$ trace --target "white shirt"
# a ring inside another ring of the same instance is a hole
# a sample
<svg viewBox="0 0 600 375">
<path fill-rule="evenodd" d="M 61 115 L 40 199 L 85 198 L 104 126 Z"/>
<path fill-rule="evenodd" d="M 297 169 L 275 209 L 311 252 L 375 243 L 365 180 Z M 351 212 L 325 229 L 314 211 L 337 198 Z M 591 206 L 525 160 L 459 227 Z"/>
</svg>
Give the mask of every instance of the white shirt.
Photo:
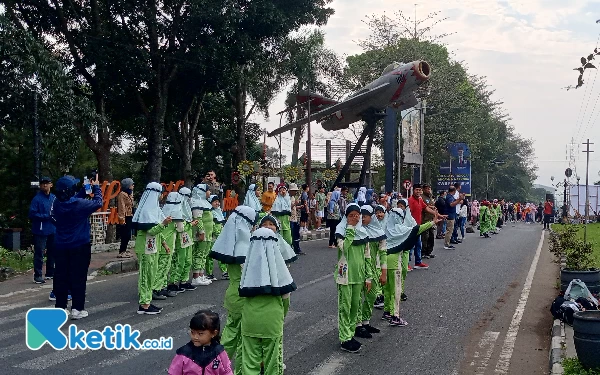
<svg viewBox="0 0 600 375">
<path fill-rule="evenodd" d="M 454 207 L 456 208 L 456 213 L 459 214 L 460 214 L 461 207 L 462 205 L 460 204 L 458 204 Z M 460 193 L 457 189 L 454 195 L 455 200 L 458 200 L 460 196 Z"/>
</svg>

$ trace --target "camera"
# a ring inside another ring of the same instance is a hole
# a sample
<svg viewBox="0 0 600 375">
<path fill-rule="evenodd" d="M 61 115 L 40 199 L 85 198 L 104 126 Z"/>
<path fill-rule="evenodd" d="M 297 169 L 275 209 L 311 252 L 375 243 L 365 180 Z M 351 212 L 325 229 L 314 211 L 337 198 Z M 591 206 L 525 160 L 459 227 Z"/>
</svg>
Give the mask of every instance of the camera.
<svg viewBox="0 0 600 375">
<path fill-rule="evenodd" d="M 95 181 L 96 177 L 98 173 L 98 170 L 96 169 L 94 169 L 90 171 L 90 179 L 91 181 Z"/>
</svg>

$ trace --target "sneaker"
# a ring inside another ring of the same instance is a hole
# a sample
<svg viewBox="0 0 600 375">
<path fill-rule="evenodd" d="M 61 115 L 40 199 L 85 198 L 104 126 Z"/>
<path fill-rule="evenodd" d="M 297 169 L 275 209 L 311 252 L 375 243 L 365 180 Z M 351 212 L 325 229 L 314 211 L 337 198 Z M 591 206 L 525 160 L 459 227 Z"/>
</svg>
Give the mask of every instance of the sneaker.
<svg viewBox="0 0 600 375">
<path fill-rule="evenodd" d="M 45 278 L 43 279 L 48 280 L 53 280 L 53 276 L 45 276 Z"/>
<path fill-rule="evenodd" d="M 152 300 L 165 300 L 168 298 L 164 295 L 159 291 L 152 291 Z"/>
<path fill-rule="evenodd" d="M 407 301 L 407 299 L 408 299 L 406 294 L 405 293 L 401 293 L 401 301 Z"/>
<path fill-rule="evenodd" d="M 414 265 L 414 269 L 427 269 L 429 268 L 428 264 L 427 264 L 423 262 L 419 263 Z"/>
<path fill-rule="evenodd" d="M 56 297 L 53 291 L 51 291 L 49 295 L 49 301 L 56 301 Z"/>
<path fill-rule="evenodd" d="M 341 344 L 341 349 L 348 352 L 353 353 L 359 352 L 361 345 L 356 341 L 349 340 L 342 343 Z M 357 342 L 358 344 L 358 345 L 356 344 Z"/>
<path fill-rule="evenodd" d="M 183 288 L 182 285 L 183 284 L 178 284 L 177 286 L 176 284 L 177 290 L 176 289 L 177 293 L 182 293 L 186 291 L 188 289 Z"/>
<path fill-rule="evenodd" d="M 75 309 L 71 309 L 71 319 L 73 320 L 77 320 L 88 317 L 89 313 L 85 310 L 81 310 L 81 311 Z"/>
<path fill-rule="evenodd" d="M 34 277 L 34 281 L 33 282 L 37 284 L 45 284 L 46 282 L 42 276 L 37 276 L 39 277 Z"/>
<path fill-rule="evenodd" d="M 378 309 L 382 309 L 384 306 L 384 297 L 380 295 L 379 297 L 378 295 L 374 303 L 374 308 Z"/>
<path fill-rule="evenodd" d="M 457 238 L 456 240 L 457 241 L 455 242 L 462 243 L 462 240 Z"/>
<path fill-rule="evenodd" d="M 427 256 L 431 259 L 432 259 L 436 257 L 434 254 L 431 254 Z"/>
<path fill-rule="evenodd" d="M 389 312 L 385 312 L 385 310 L 382 316 L 381 320 L 388 321 L 392 318 L 391 314 Z"/>
<path fill-rule="evenodd" d="M 484 233 L 483 236 L 486 238 L 490 238 L 489 234 L 488 233 Z"/>
<path fill-rule="evenodd" d="M 155 315 L 160 313 L 161 311 L 154 306 L 152 305 L 145 309 L 140 305 L 137 311 L 137 314 L 143 315 L 141 314 L 151 315 Z"/>
<path fill-rule="evenodd" d="M 444 246 L 444 249 L 449 250 L 454 250 L 455 248 L 454 246 L 450 245 L 448 246 Z"/>
<path fill-rule="evenodd" d="M 455 244 L 453 245 L 459 244 L 459 242 L 454 240 L 452 240 L 451 239 L 450 244 Z"/>
<path fill-rule="evenodd" d="M 204 276 L 199 276 L 199 277 L 192 279 L 191 285 L 194 286 L 206 286 L 211 284 L 212 282 L 209 280 Z"/>
<path fill-rule="evenodd" d="M 181 283 L 179 286 L 181 291 L 182 288 L 184 292 L 185 291 L 188 290 L 191 291 L 196 290 L 196 286 L 193 285 L 189 283 Z"/>
<path fill-rule="evenodd" d="M 229 276 L 227 272 L 226 272 L 222 274 L 222 280 L 229 280 Z"/>
<path fill-rule="evenodd" d="M 155 305 L 151 304 L 150 303 L 150 307 L 152 307 L 160 311 L 164 310 L 163 309 L 162 307 L 159 307 Z"/>
<path fill-rule="evenodd" d="M 359 326 L 355 328 L 355 336 L 361 338 L 365 338 L 369 339 L 373 337 L 372 336 L 363 326 Z"/>
<path fill-rule="evenodd" d="M 409 272 L 413 271 L 413 267 L 409 265 L 408 266 L 408 272 Z"/>
<path fill-rule="evenodd" d="M 390 326 L 398 326 L 403 327 L 408 325 L 408 323 L 403 319 L 399 317 L 395 316 L 393 317 L 392 317 L 389 323 Z"/>
<path fill-rule="evenodd" d="M 216 279 L 214 275 L 206 275 L 206 279 L 210 280 L 212 282 L 213 280 L 217 280 Z"/>
<path fill-rule="evenodd" d="M 174 291 L 173 288 L 169 289 L 170 288 L 166 288 L 161 291 L 161 294 L 167 297 L 176 297 L 178 293 L 176 289 Z M 176 285 L 175 288 L 177 288 Z"/>
<path fill-rule="evenodd" d="M 363 328 L 368 332 L 371 333 L 379 333 L 382 332 L 378 329 L 368 324 L 363 324 Z"/>
<path fill-rule="evenodd" d="M 430 256 L 428 255 L 423 255 L 422 258 L 425 259 L 430 259 Z"/>
</svg>

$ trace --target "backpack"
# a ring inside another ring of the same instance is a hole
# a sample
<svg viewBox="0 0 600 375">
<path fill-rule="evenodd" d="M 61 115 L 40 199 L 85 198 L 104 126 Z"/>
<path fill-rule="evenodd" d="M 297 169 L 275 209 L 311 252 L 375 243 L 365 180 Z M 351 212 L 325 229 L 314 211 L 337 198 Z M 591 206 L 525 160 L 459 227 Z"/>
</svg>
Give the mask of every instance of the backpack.
<svg viewBox="0 0 600 375">
<path fill-rule="evenodd" d="M 573 279 L 569 284 L 569 285 L 565 292 L 565 299 L 577 300 L 580 297 L 591 302 L 595 307 L 592 309 L 597 309 L 599 304 L 598 301 L 592 294 L 587 287 L 586 284 L 579 279 Z"/>
<path fill-rule="evenodd" d="M 564 315 L 563 314 L 562 306 L 565 301 L 564 296 L 560 295 L 555 298 L 550 308 L 550 310 L 554 318 L 562 320 Z"/>
</svg>

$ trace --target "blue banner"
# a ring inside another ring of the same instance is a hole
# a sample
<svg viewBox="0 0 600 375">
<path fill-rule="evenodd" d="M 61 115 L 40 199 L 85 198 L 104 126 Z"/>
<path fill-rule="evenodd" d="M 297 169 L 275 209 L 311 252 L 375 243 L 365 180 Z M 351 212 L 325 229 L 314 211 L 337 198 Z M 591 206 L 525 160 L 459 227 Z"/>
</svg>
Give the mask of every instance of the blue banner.
<svg viewBox="0 0 600 375">
<path fill-rule="evenodd" d="M 439 174 L 437 188 L 438 191 L 447 190 L 450 186 L 457 182 L 462 184 L 461 192 L 467 195 L 471 195 L 471 155 L 470 150 L 465 143 L 450 143 L 447 147 L 444 157 L 440 164 Z"/>
</svg>

